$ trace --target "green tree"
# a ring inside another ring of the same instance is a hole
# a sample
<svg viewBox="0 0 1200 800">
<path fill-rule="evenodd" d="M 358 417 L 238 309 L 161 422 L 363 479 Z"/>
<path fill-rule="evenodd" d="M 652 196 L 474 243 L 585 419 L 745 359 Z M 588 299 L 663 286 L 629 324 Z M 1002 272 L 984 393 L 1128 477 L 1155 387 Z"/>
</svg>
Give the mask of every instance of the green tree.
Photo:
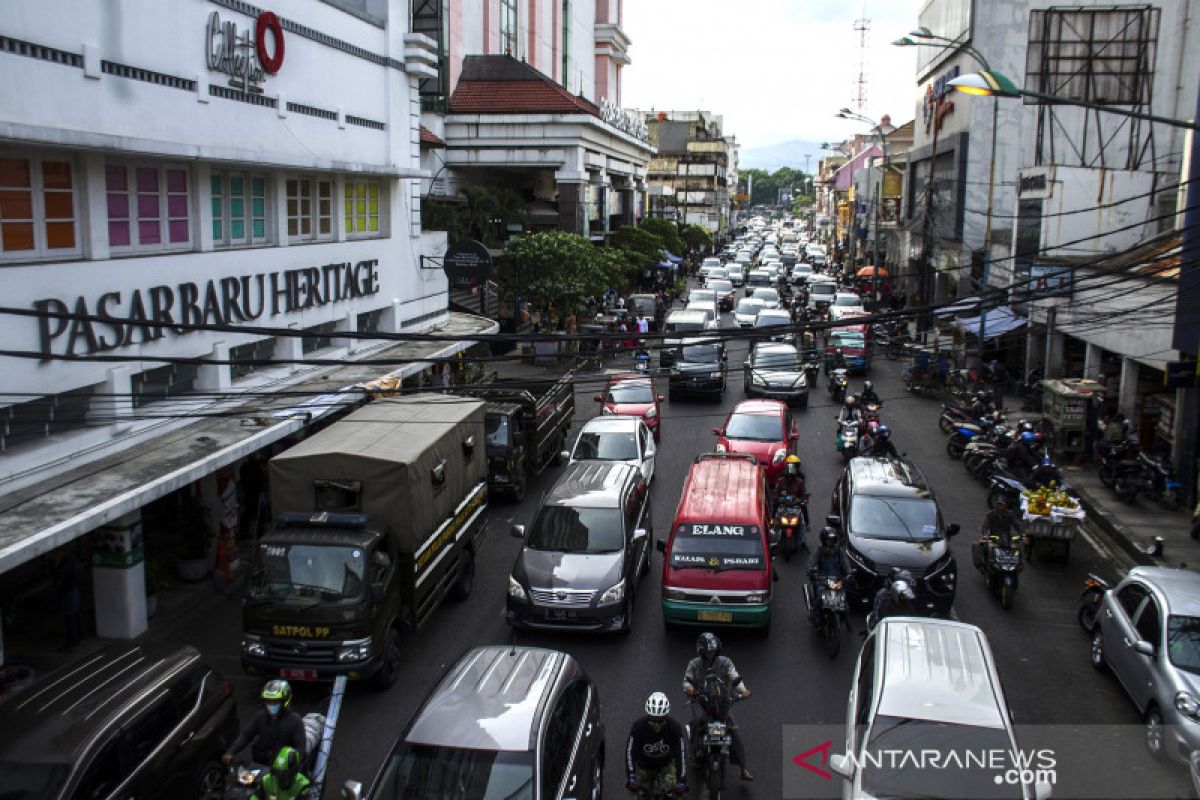
<svg viewBox="0 0 1200 800">
<path fill-rule="evenodd" d="M 623 225 L 612 235 L 611 245 L 625 252 L 628 263 L 633 270 L 653 268 L 663 260 L 662 250 L 666 247 L 661 237 L 644 226 L 639 227 Z"/>
<path fill-rule="evenodd" d="M 686 243 L 681 236 L 680 228 L 673 222 L 662 218 L 648 217 L 642 221 L 639 227 L 643 230 L 652 233 L 660 238 L 664 248 L 675 255 L 681 255 Z"/>
<path fill-rule="evenodd" d="M 479 241 L 490 247 L 500 247 L 507 235 L 506 226 L 523 221 L 525 214 L 525 204 L 519 193 L 511 189 L 482 186 L 464 186 L 461 191 L 465 202 L 425 199 L 421 205 L 422 227 L 427 230 L 443 230 L 447 232 L 448 242 L 453 243 L 465 238 Z"/>
<path fill-rule="evenodd" d="M 701 250 L 707 247 L 711 247 L 713 243 L 713 238 L 709 231 L 701 226 L 696 224 L 687 224 L 682 231 L 682 237 L 689 248 L 695 250 Z"/>
<path fill-rule="evenodd" d="M 561 231 L 548 231 L 519 237 L 509 241 L 498 277 L 503 295 L 509 301 L 517 297 L 524 299 L 536 309 L 556 312 L 561 317 L 580 312 L 586 307 L 586 298 L 590 295 L 599 295 L 618 281 L 626 265 L 620 255 L 599 250 L 585 237 Z"/>
</svg>

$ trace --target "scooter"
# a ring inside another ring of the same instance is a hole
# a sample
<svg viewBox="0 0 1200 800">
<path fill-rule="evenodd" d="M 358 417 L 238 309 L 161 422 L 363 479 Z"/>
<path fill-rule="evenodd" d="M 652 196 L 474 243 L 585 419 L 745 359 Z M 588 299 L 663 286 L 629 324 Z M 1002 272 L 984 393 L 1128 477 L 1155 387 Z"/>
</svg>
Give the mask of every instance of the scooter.
<svg viewBox="0 0 1200 800">
<path fill-rule="evenodd" d="M 1111 587 L 1109 583 L 1094 573 L 1089 573 L 1085 579 L 1083 591 L 1080 598 L 1077 616 L 1078 622 L 1085 633 L 1091 634 L 1105 594 Z"/>
<path fill-rule="evenodd" d="M 731 753 L 733 738 L 729 728 L 729 714 L 733 704 L 743 699 L 740 695 L 731 695 L 714 675 L 709 675 L 693 702 L 699 703 L 705 712 L 703 727 L 697 731 L 692 731 L 692 722 L 685 725 L 688 740 L 694 749 L 694 759 L 698 766 L 697 770 L 702 784 L 706 786 L 710 800 L 719 800 L 725 787 L 725 775 Z"/>
<path fill-rule="evenodd" d="M 859 442 L 859 436 L 858 432 L 859 422 L 852 420 L 848 420 L 841 423 L 837 441 L 837 449 L 842 455 L 845 462 L 847 462 L 858 454 Z"/>
<path fill-rule="evenodd" d="M 967 445 L 978 437 L 983 437 L 989 434 L 997 423 L 995 416 L 989 415 L 981 419 L 977 424 L 969 423 L 962 423 L 950 436 L 946 446 L 947 455 L 956 460 L 962 458 Z"/>
<path fill-rule="evenodd" d="M 792 554 L 798 549 L 808 549 L 805 542 L 806 534 L 802 507 L 807 498 L 802 499 L 789 495 L 785 495 L 778 501 L 775 524 L 779 532 L 780 540 L 780 549 L 785 561 L 789 561 Z"/>
<path fill-rule="evenodd" d="M 634 353 L 634 363 L 635 371 L 639 373 L 648 373 L 650 369 L 651 355 L 646 349 L 640 349 Z"/>
<path fill-rule="evenodd" d="M 828 380 L 828 389 L 829 393 L 834 400 L 839 402 L 844 401 L 848 386 L 848 370 L 845 368 L 836 368 L 831 371 Z"/>
<path fill-rule="evenodd" d="M 225 786 L 223 795 L 224 800 L 247 800 L 256 795 L 261 787 L 262 778 L 270 771 L 271 767 L 253 762 L 242 762 L 240 763 L 231 763 L 225 782 Z"/>
<path fill-rule="evenodd" d="M 816 583 L 817 597 L 813 596 L 813 581 L 805 582 L 803 590 L 810 624 L 814 626 L 820 638 L 824 640 L 827 652 L 830 658 L 836 657 L 840 648 L 840 631 L 842 627 L 849 629 L 848 607 L 844 581 L 828 576 L 818 576 Z"/>
<path fill-rule="evenodd" d="M 1169 459 L 1164 456 L 1154 456 L 1142 451 L 1137 458 L 1142 463 L 1150 484 L 1148 494 L 1154 498 L 1163 509 L 1170 511 L 1178 509 L 1181 501 L 1182 484 L 1177 480 L 1173 465 Z"/>
<path fill-rule="evenodd" d="M 1130 469 L 1137 469 L 1137 462 L 1138 444 L 1133 438 L 1117 443 L 1101 442 L 1099 447 L 1100 465 L 1098 469 L 1098 476 L 1103 484 L 1111 489 L 1114 485 L 1117 474 L 1123 470 Z"/>
<path fill-rule="evenodd" d="M 1012 441 L 1012 432 L 1005 426 L 995 426 L 991 439 L 984 441 L 978 439 L 972 440 L 965 449 L 962 459 L 967 471 L 977 480 L 986 485 L 997 472 L 1005 468 L 1002 462 L 1003 454 Z"/>
<path fill-rule="evenodd" d="M 984 577 L 988 589 L 999 598 L 1001 607 L 1006 610 L 1011 608 L 1018 583 L 1018 577 L 1023 565 L 1019 544 L 1020 536 L 1010 535 L 1007 540 L 984 540 L 975 542 L 972 549 L 974 565 Z"/>
</svg>

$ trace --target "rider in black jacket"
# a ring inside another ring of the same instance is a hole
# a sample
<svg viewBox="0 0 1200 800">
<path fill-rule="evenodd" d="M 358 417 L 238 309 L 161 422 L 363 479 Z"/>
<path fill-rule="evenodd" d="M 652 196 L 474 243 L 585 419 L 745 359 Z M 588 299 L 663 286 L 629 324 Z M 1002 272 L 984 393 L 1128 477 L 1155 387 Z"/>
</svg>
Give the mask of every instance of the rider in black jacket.
<svg viewBox="0 0 1200 800">
<path fill-rule="evenodd" d="M 635 722 L 630 731 L 626 747 L 627 786 L 632 793 L 645 790 L 651 793 L 673 793 L 683 795 L 686 791 L 687 769 L 687 752 L 686 735 L 683 726 L 669 716 L 671 702 L 663 692 L 654 692 L 645 702 L 646 715 Z"/>
</svg>

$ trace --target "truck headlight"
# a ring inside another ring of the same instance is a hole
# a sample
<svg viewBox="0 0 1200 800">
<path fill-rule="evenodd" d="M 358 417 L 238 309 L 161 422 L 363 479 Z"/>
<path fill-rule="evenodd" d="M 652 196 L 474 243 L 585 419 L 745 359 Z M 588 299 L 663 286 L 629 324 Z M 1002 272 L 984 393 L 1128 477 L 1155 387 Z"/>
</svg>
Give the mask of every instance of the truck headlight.
<svg viewBox="0 0 1200 800">
<path fill-rule="evenodd" d="M 343 642 L 337 649 L 336 654 L 336 658 L 339 663 L 364 661 L 369 659 L 371 655 L 371 647 L 370 638 Z"/>
<path fill-rule="evenodd" d="M 267 653 L 265 646 L 257 636 L 247 635 L 242 639 L 242 649 L 245 655 L 253 657 L 266 657 Z"/>
<path fill-rule="evenodd" d="M 1180 691 L 1175 696 L 1174 702 L 1177 710 L 1182 714 L 1190 719 L 1196 720 L 1200 720 L 1200 701 L 1196 697 L 1185 691 Z"/>
<path fill-rule="evenodd" d="M 776 451 L 772 459 L 772 463 L 775 464 L 783 462 L 787 456 L 787 452 L 785 449 L 781 449 Z"/>
<path fill-rule="evenodd" d="M 678 601 L 687 601 L 687 596 L 684 591 L 676 589 L 663 589 L 663 598 L 667 600 Z"/>
<path fill-rule="evenodd" d="M 528 597 L 525 591 L 519 582 L 510 575 L 508 579 L 508 596 L 513 599 L 523 602 L 527 601 Z"/>
<path fill-rule="evenodd" d="M 623 601 L 625 592 L 625 582 L 623 578 L 621 581 L 609 588 L 602 593 L 598 602 L 600 606 L 616 604 Z"/>
<path fill-rule="evenodd" d="M 745 603 L 762 603 L 767 601 L 767 592 L 753 592 L 745 595 Z"/>
</svg>

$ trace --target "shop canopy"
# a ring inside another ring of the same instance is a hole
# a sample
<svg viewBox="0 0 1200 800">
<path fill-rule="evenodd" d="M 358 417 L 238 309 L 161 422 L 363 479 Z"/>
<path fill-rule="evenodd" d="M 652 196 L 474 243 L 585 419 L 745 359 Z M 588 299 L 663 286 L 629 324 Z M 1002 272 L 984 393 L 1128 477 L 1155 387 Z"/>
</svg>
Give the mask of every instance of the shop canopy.
<svg viewBox="0 0 1200 800">
<path fill-rule="evenodd" d="M 979 311 L 980 299 L 978 296 L 967 297 L 955 301 L 951 304 L 934 310 L 934 315 L 939 317 L 954 316 L 965 313 L 975 312 Z"/>
<path fill-rule="evenodd" d="M 999 307 L 986 311 L 984 322 L 984 340 L 989 340 L 1017 329 L 1026 324 L 1025 318 L 1016 316 L 1009 307 Z M 958 318 L 957 323 L 969 335 L 978 336 L 981 316 Z"/>
<path fill-rule="evenodd" d="M 676 256 L 668 251 L 664 249 L 663 251 L 663 255 L 666 260 L 674 264 L 681 264 L 684 258 Z"/>
<path fill-rule="evenodd" d="M 877 275 L 881 277 L 888 277 L 889 274 L 887 269 L 882 266 L 877 267 L 873 266 L 864 266 L 857 271 L 856 276 L 860 278 L 873 278 Z"/>
</svg>

